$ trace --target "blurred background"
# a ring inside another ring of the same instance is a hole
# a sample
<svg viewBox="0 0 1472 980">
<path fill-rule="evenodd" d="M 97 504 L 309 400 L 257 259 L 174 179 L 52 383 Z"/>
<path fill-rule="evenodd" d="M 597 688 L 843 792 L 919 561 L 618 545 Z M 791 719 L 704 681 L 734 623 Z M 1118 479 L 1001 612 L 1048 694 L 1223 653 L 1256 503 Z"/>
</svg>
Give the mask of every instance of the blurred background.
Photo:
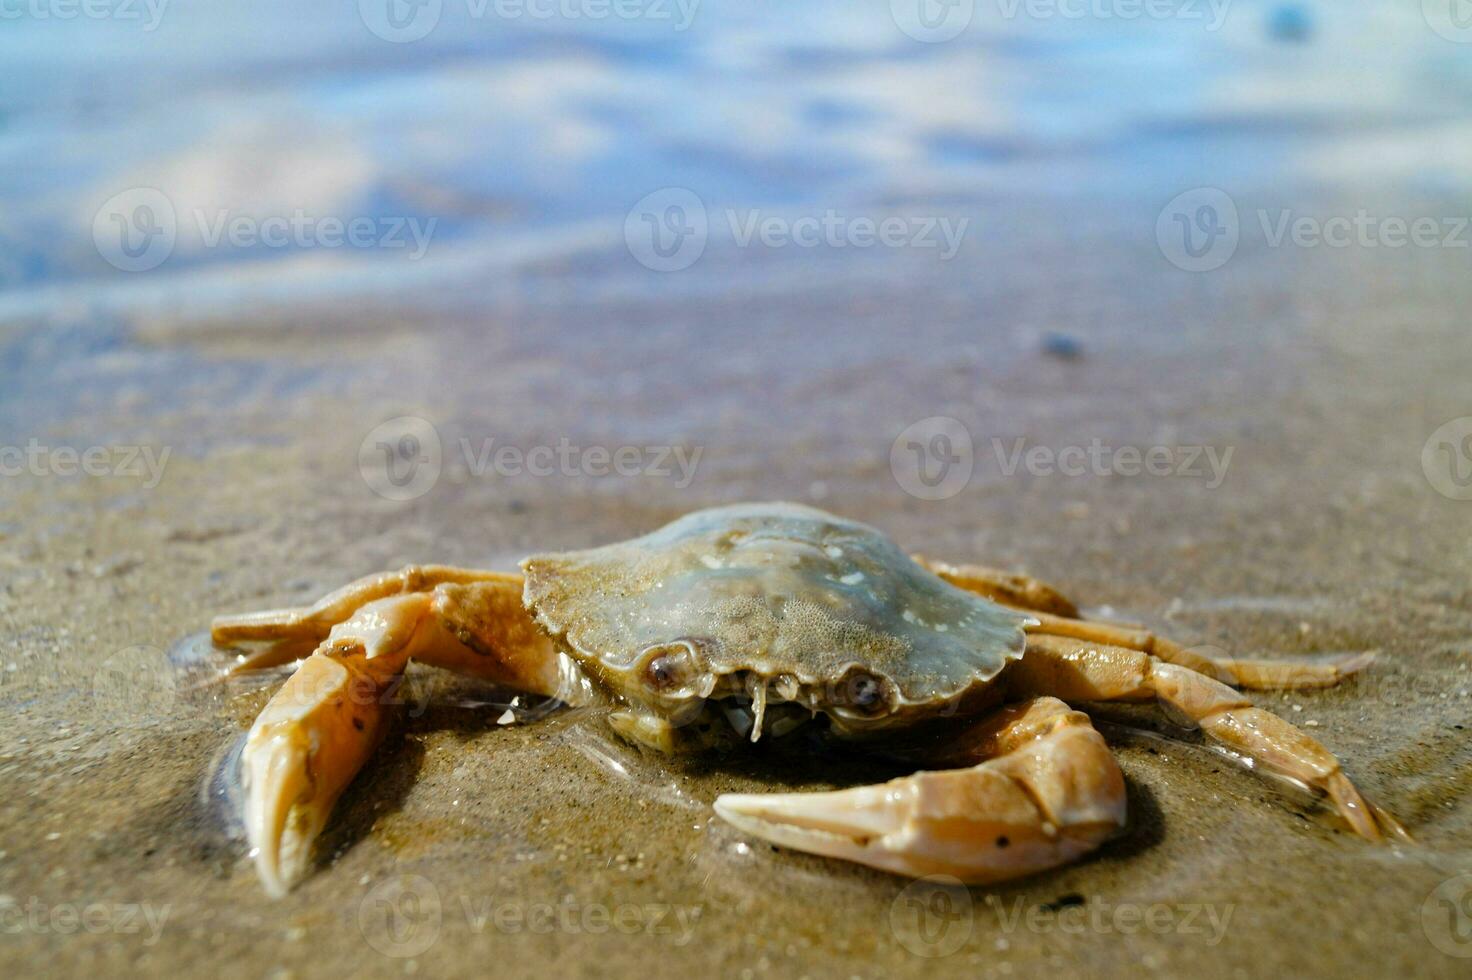
<svg viewBox="0 0 1472 980">
<path fill-rule="evenodd" d="M 11 422 L 114 407 L 118 396 L 188 408 L 187 392 L 208 389 L 202 411 L 244 410 L 338 371 L 406 396 L 445 390 L 444 374 L 494 371 L 493 348 L 513 337 L 576 354 L 611 334 L 599 320 L 639 322 L 609 353 L 609 368 L 674 361 L 655 377 L 603 376 L 614 386 L 686 385 L 758 412 L 743 393 L 701 383 L 753 375 L 743 358 L 759 358 L 764 387 L 812 383 L 814 370 L 874 369 L 893 356 L 927 374 L 1008 361 L 1015 351 L 1117 338 L 1156 352 L 1191 341 L 1221 293 L 1266 295 L 1260 276 L 1283 282 L 1291 265 L 1330 265 L 1332 275 L 1464 257 L 1469 236 L 1442 223 L 1465 211 L 1472 39 L 1462 3 L 1270 3 L 1253 0 L 941 0 L 720 5 L 687 0 L 385 0 L 319 5 L 122 0 L 13 0 L 0 41 L 3 61 L 0 318 L 46 329 L 7 347 L 13 370 L 0 399 Z M 260 338 L 265 317 L 354 321 L 304 332 L 292 364 L 200 362 L 174 333 L 145 349 L 80 363 L 71 356 L 112 342 L 121 323 L 213 335 Z M 1326 246 L 1323 223 L 1364 211 L 1372 221 L 1434 219 L 1433 247 Z M 384 364 L 312 364 L 345 332 L 371 331 L 419 348 Z M 696 424 L 685 397 L 660 396 L 661 426 Z M 446 345 L 432 337 L 437 314 L 478 328 Z M 1205 343 L 1245 343 L 1256 325 L 1235 323 Z M 1301 218 L 1320 232 L 1316 243 L 1284 235 Z M 711 325 L 730 316 L 752 344 Z M 169 437 L 181 449 L 200 436 L 192 427 Z M 416 321 L 389 327 L 389 307 Z M 1299 292 L 1334 303 L 1335 288 Z"/>
<path fill-rule="evenodd" d="M 322 968 L 468 975 L 491 960 L 525 975 L 719 967 L 721 975 L 1053 971 L 1241 976 L 1335 968 L 1455 976 L 1471 951 L 1468 708 L 1472 485 L 1472 5 L 1463 0 L 752 0 L 253 0 L 0 0 L 0 634 L 0 908 L 102 901 L 170 909 L 157 939 L 28 923 L 0 937 L 0 958 L 32 970 L 269 974 Z M 193 639 L 215 613 L 305 602 L 356 576 L 417 560 L 509 568 L 528 551 L 585 546 L 637 534 L 698 506 L 749 498 L 802 500 L 874 523 L 926 555 L 1025 568 L 1099 610 L 1227 655 L 1382 656 L 1356 689 L 1259 701 L 1318 729 L 1367 790 L 1413 827 L 1420 849 L 1368 851 L 1202 748 L 1150 740 L 1132 716 L 1107 729 L 1131 782 L 1132 833 L 1092 862 L 967 900 L 962 917 L 915 926 L 900 881 L 747 845 L 705 815 L 716 792 L 873 779 L 872 769 L 644 768 L 592 726 L 497 726 L 486 696 L 449 695 L 409 721 L 346 799 L 321 871 L 283 904 L 261 897 L 207 775 L 269 693 L 192 688 L 176 669 L 207 656 Z M 702 910 L 694 944 L 562 929 L 550 936 L 509 935 L 463 913 L 487 898 L 531 905 L 570 895 L 586 903 L 665 903 Z M 1186 932 L 1006 927 L 993 897 L 1011 910 L 1114 903 L 1231 909 L 1227 943 Z M 380 944 L 378 887 L 408 874 L 432 883 L 439 901 L 431 941 Z"/>
</svg>

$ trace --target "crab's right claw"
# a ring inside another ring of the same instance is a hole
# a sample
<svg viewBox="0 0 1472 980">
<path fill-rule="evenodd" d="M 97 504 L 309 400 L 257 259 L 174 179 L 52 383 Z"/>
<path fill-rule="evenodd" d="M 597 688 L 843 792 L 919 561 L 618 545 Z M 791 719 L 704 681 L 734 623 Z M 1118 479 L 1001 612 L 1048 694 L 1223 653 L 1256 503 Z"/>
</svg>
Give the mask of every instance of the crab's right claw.
<svg viewBox="0 0 1472 980">
<path fill-rule="evenodd" d="M 1126 820 L 1123 777 L 1106 746 L 1084 717 L 1055 702 L 1049 707 L 1051 730 L 1008 747 L 1008 753 L 967 769 L 919 772 L 884 784 L 823 793 L 724 795 L 714 803 L 717 814 L 742 831 L 792 849 L 848 860 L 908 876 L 947 874 L 968 883 L 981 884 L 1019 877 L 1072 861 L 1117 833 Z M 1018 720 L 1036 722 L 1036 709 Z"/>
<path fill-rule="evenodd" d="M 385 726 L 384 683 L 373 663 L 360 657 L 337 657 L 320 652 L 306 659 L 259 715 L 247 737 L 240 761 L 245 798 L 245 825 L 252 857 L 264 887 L 274 898 L 285 894 L 310 869 L 313 842 L 324 826 L 336 800 L 373 751 Z"/>
</svg>

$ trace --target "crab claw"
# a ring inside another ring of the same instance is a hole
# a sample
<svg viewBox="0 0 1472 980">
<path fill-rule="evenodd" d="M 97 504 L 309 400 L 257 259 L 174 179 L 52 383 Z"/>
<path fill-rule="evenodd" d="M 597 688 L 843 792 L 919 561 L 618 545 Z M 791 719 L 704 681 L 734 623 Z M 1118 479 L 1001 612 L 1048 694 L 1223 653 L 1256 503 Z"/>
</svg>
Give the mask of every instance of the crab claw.
<svg viewBox="0 0 1472 980">
<path fill-rule="evenodd" d="M 335 802 L 372 751 L 383 728 L 386 714 L 379 679 L 363 669 L 362 662 L 317 654 L 306 659 L 257 718 L 248 735 L 240 760 L 245 797 L 245 825 L 252 856 L 265 890 L 275 898 L 284 895 L 310 868 L 313 842 L 325 824 Z"/>
<path fill-rule="evenodd" d="M 1124 785 L 1118 768 L 1098 734 L 1075 711 L 1055 717 L 1058 724 L 1042 736 L 1026 739 L 1006 754 L 968 769 L 920 772 L 883 784 L 813 794 L 725 794 L 714 803 L 717 814 L 740 830 L 789 848 L 860 863 L 907 876 L 947 874 L 969 883 L 983 884 L 1021 876 L 1071 861 L 1115 834 L 1125 824 Z"/>
</svg>

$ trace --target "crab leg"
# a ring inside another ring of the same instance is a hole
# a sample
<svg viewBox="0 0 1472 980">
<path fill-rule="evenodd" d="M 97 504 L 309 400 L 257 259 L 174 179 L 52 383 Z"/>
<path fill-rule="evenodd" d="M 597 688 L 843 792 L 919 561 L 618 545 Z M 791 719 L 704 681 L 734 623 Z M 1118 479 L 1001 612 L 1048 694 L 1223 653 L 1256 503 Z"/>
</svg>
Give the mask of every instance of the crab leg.
<svg viewBox="0 0 1472 980">
<path fill-rule="evenodd" d="M 1011 573 L 983 566 L 967 564 L 957 565 L 929 559 L 919 555 L 913 555 L 915 562 L 954 586 L 984 596 L 1004 605 L 1076 619 L 1080 617 L 1077 607 L 1057 590 L 1037 579 L 1018 573 Z"/>
<path fill-rule="evenodd" d="M 915 561 L 953 585 L 997 601 L 1002 604 L 1032 612 L 1039 621 L 1029 632 L 1085 640 L 1144 652 L 1228 684 L 1250 690 L 1310 689 L 1334 686 L 1373 662 L 1373 653 L 1356 654 L 1332 663 L 1306 663 L 1260 659 L 1220 659 L 1209 657 L 1140 628 L 1082 618 L 1074 605 L 1053 587 L 1033 578 L 974 565 L 952 565 L 915 556 Z"/>
<path fill-rule="evenodd" d="M 336 589 L 309 607 L 291 607 L 214 618 L 211 625 L 212 642 L 221 647 L 244 642 L 270 641 L 270 646 L 248 657 L 234 669 L 257 669 L 278 666 L 307 655 L 326 637 L 333 626 L 347 619 L 361 607 L 369 602 L 395 595 L 427 591 L 441 584 L 465 584 L 484 582 L 513 584 L 519 592 L 522 580 L 520 575 L 435 565 L 409 565 L 398 571 L 373 574 Z"/>
<path fill-rule="evenodd" d="M 1328 797 L 1341 817 L 1363 838 L 1378 841 L 1388 836 L 1404 840 L 1410 836 L 1392 816 L 1365 800 L 1343 772 L 1338 759 L 1317 741 L 1279 717 L 1255 706 L 1236 691 L 1208 677 L 1140 651 L 1058 637 L 1030 636 L 1025 656 L 1008 673 L 1010 689 L 1019 693 L 1047 693 L 1066 700 L 1157 700 L 1176 716 L 1198 726 L 1209 736 L 1268 771 L 1303 784 Z"/>
<path fill-rule="evenodd" d="M 968 768 L 920 772 L 883 784 L 823 793 L 723 795 L 715 803 L 716 814 L 745 832 L 794 849 L 852 861 L 910 876 L 946 874 L 970 883 L 988 883 L 1021 876 L 1072 861 L 1119 831 L 1125 820 L 1124 782 L 1116 762 L 1086 716 L 1049 696 L 1001 709 L 963 737 L 962 761 L 985 760 Z"/>
<path fill-rule="evenodd" d="M 259 875 L 269 894 L 281 896 L 306 873 L 313 842 L 324 826 L 336 800 L 368 759 L 387 724 L 394 685 L 411 659 L 481 676 L 532 693 L 557 695 L 564 685 L 564 663 L 520 606 L 520 582 L 496 580 L 466 585 L 442 584 L 433 590 L 370 600 L 333 627 L 316 651 L 306 658 L 259 715 L 248 734 L 241 758 L 247 836 Z"/>
<path fill-rule="evenodd" d="M 1069 638 L 1124 648 L 1153 655 L 1163 661 L 1180 666 L 1230 685 L 1250 690 L 1314 689 L 1333 686 L 1370 665 L 1375 658 L 1372 652 L 1351 655 L 1331 663 L 1305 663 L 1259 659 L 1220 659 L 1208 657 L 1143 629 L 1128 628 L 1106 623 L 1059 617 L 1040 612 L 1034 614 L 1040 625 L 1028 628 L 1029 633 Z"/>
</svg>

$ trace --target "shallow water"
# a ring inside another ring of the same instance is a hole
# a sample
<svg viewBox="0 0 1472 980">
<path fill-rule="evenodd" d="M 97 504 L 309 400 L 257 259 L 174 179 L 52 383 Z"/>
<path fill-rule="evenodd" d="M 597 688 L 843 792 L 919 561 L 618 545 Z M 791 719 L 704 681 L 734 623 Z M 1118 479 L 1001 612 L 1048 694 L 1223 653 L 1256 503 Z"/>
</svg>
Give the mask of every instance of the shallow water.
<svg viewBox="0 0 1472 980">
<path fill-rule="evenodd" d="M 143 35 L 123 23 L 8 21 L 0 35 L 0 446 L 169 450 L 159 472 L 69 476 L 50 463 L 0 480 L 0 895 L 49 910 L 98 902 L 169 910 L 159 931 L 62 929 L 50 914 L 0 934 L 0 961 L 28 972 L 282 974 L 340 968 L 375 975 L 714 973 L 723 975 L 1087 974 L 1464 973 L 1454 890 L 1471 867 L 1472 601 L 1466 508 L 1420 459 L 1434 429 L 1468 412 L 1467 249 L 1273 246 L 1275 215 L 1467 215 L 1472 49 L 1430 31 L 1415 3 L 1237 4 L 1215 32 L 1191 24 L 1012 17 L 982 3 L 956 40 L 926 45 L 906 37 L 883 4 L 702 5 L 686 32 L 648 23 L 468 19 L 454 3 L 421 42 L 379 42 L 350 8 L 181 3 Z M 913 552 L 1029 569 L 1091 608 L 1227 654 L 1320 657 L 1379 650 L 1378 663 L 1345 689 L 1256 698 L 1330 744 L 1362 787 L 1412 826 L 1417 846 L 1372 848 L 1349 838 L 1302 799 L 1188 742 L 1147 709 L 1100 709 L 1130 785 L 1130 829 L 1088 861 L 998 889 L 938 890 L 757 845 L 710 817 L 718 792 L 855 784 L 895 774 L 882 759 L 758 749 L 731 760 L 656 761 L 623 747 L 586 711 L 501 726 L 503 695 L 417 670 L 403 719 L 338 809 L 317 874 L 282 903 L 265 900 L 207 781 L 270 691 L 270 676 L 214 688 L 170 667 L 169 652 L 217 613 L 305 602 L 360 574 L 422 560 L 511 568 L 524 553 L 620 540 L 700 506 L 748 498 L 804 500 L 880 526 Z M 205 246 L 193 215 L 291 215 L 437 219 L 428 249 Z M 763 215 L 967 218 L 959 250 L 739 245 L 735 234 L 754 209 Z M 1031 447 L 1232 448 L 1224 478 L 1008 470 L 1015 439 Z M 157 269 L 131 274 L 109 265 L 92 233 L 100 204 L 140 184 L 166 190 L 178 222 L 175 250 Z M 1203 185 L 1225 189 L 1241 214 L 1239 249 L 1220 270 L 1187 273 L 1156 234 L 1167 201 Z M 624 225 L 639 198 L 669 185 L 695 191 L 709 217 L 705 253 L 680 273 L 646 269 Z M 906 427 L 934 415 L 956 418 L 973 442 L 973 474 L 953 496 L 926 501 L 890 452 Z M 639 449 L 642 475 L 502 472 L 494 450 L 560 446 Z M 386 481 L 378 444 L 400 445 L 403 415 L 432 426 L 441 457 Z M 660 447 L 701 450 L 693 474 L 648 472 Z M 1162 929 L 1069 917 L 1162 906 Z M 626 932 L 598 917 L 643 909 Z M 569 906 L 543 932 L 525 918 Z"/>
</svg>

